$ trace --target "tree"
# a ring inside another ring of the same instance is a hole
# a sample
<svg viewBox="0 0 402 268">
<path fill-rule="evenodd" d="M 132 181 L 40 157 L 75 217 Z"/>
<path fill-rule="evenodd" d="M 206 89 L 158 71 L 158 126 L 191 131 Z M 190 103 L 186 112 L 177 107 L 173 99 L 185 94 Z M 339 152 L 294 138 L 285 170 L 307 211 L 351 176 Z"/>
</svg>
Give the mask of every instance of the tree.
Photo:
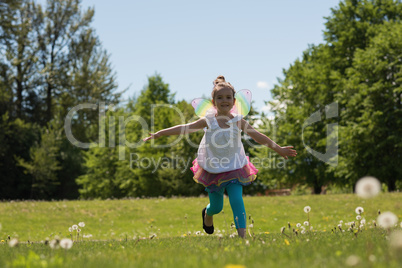
<svg viewBox="0 0 402 268">
<path fill-rule="evenodd" d="M 402 145 L 401 139 L 402 133 L 402 89 L 401 85 L 402 79 L 402 23 L 391 21 L 371 28 L 376 34 L 368 43 L 366 49 L 357 49 L 351 67 L 347 69 L 347 75 L 344 79 L 344 86 L 348 94 L 339 94 L 339 99 L 345 108 L 342 112 L 343 127 L 341 132 L 342 144 L 348 153 L 343 154 L 340 160 L 340 168 L 335 170 L 339 177 L 346 177 L 353 183 L 365 175 L 373 175 L 388 185 L 388 191 L 396 191 L 396 183 L 402 176 L 400 149 Z"/>
<path fill-rule="evenodd" d="M 353 79 L 354 74 L 348 70 L 352 66 L 357 51 L 365 50 L 377 33 L 376 27 L 392 20 L 399 21 L 402 13 L 402 5 L 399 1 L 385 0 L 345 0 L 339 4 L 338 8 L 332 9 L 332 15 L 327 18 L 326 28 L 324 32 L 326 43 L 310 46 L 303 54 L 302 59 L 298 59 L 288 69 L 284 71 L 285 79 L 271 91 L 275 100 L 272 104 L 276 107 L 276 121 L 281 120 L 277 130 L 279 138 L 284 140 L 280 144 L 294 144 L 298 150 L 298 157 L 290 163 L 287 174 L 295 182 L 306 183 L 313 188 L 315 193 L 320 193 L 322 187 L 329 184 L 353 184 L 356 176 L 351 176 L 350 173 L 361 174 L 350 165 L 334 167 L 338 159 L 348 159 L 349 149 L 341 146 L 336 154 L 331 155 L 324 161 L 316 157 L 320 153 L 326 156 L 326 149 L 331 142 L 335 145 L 337 129 L 333 128 L 332 134 L 328 136 L 327 129 L 335 124 L 339 124 L 339 131 L 342 132 L 348 123 L 358 121 L 360 116 L 351 116 L 346 120 L 339 115 L 345 115 L 344 111 L 351 106 L 347 104 L 353 91 L 349 92 L 350 88 L 345 87 L 345 79 Z M 377 156 L 374 152 L 372 155 L 364 154 L 362 161 L 367 163 Z M 322 117 L 313 124 L 309 124 L 313 117 L 317 118 Z M 356 147 L 360 145 L 361 140 L 355 139 Z M 324 117 L 327 113 L 329 108 L 331 116 Z M 334 163 L 332 167 L 325 163 Z M 313 148 L 316 154 L 311 154 Z M 338 169 L 344 169 L 340 173 Z M 349 176 L 345 177 L 346 172 Z"/>
</svg>

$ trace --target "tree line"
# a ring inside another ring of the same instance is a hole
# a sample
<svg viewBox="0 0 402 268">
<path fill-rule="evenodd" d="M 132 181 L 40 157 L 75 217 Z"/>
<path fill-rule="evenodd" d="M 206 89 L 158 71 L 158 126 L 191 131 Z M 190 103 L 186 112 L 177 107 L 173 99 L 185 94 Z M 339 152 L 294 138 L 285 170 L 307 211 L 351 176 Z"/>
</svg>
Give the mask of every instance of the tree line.
<svg viewBox="0 0 402 268">
<path fill-rule="evenodd" d="M 48 0 L 46 6 L 27 0 L 4 0 L 0 5 L 0 199 L 116 198 L 146 196 L 199 195 L 205 191 L 192 180 L 189 162 L 195 158 L 202 132 L 193 133 L 184 138 L 166 137 L 156 140 L 154 144 L 141 144 L 141 139 L 147 134 L 141 123 L 146 124 L 153 131 L 194 120 L 194 110 L 187 101 L 175 101 L 175 95 L 159 73 L 148 77 L 148 82 L 140 93 L 126 102 L 121 101 L 122 92 L 117 92 L 116 74 L 111 67 L 110 58 L 91 25 L 94 14 L 93 7 L 83 11 L 80 0 Z M 257 124 L 259 129 L 279 143 L 295 145 L 299 155 L 290 161 L 283 161 L 267 148 L 255 145 L 248 137 L 244 137 L 245 150 L 254 163 L 260 167 L 257 183 L 245 188 L 246 193 L 254 194 L 268 189 L 299 186 L 311 187 L 315 193 L 320 193 L 326 186 L 351 189 L 360 177 L 370 175 L 379 178 L 391 192 L 401 188 L 402 105 L 402 26 L 401 21 L 402 3 L 391 0 L 344 0 L 336 7 L 326 19 L 323 44 L 309 46 L 288 68 L 283 70 L 284 76 L 271 91 L 274 99 L 270 103 L 275 118 L 252 111 L 248 120 Z M 77 109 L 71 119 L 71 133 L 77 141 L 90 144 L 89 148 L 80 148 L 67 137 L 64 125 L 72 109 L 83 103 L 92 104 L 97 109 Z M 175 145 L 166 147 L 160 146 L 170 143 Z"/>
</svg>

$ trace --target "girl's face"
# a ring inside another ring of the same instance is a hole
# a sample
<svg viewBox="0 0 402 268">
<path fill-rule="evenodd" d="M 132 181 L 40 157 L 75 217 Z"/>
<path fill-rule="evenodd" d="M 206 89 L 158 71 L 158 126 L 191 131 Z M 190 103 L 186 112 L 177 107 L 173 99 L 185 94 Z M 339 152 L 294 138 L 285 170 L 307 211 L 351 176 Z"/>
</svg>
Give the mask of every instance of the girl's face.
<svg viewBox="0 0 402 268">
<path fill-rule="evenodd" d="M 216 91 L 214 99 L 212 101 L 218 112 L 225 114 L 229 113 L 233 106 L 235 102 L 235 100 L 233 96 L 233 92 L 231 88 L 224 87 Z"/>
</svg>

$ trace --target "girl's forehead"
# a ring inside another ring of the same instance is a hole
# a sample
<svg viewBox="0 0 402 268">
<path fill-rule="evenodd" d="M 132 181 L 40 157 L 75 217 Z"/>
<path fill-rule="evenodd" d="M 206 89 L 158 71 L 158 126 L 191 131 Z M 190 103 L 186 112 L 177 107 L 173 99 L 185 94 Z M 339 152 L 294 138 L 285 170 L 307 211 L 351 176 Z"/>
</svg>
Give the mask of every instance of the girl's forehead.
<svg viewBox="0 0 402 268">
<path fill-rule="evenodd" d="M 216 96 L 219 95 L 233 95 L 233 92 L 231 88 L 227 87 L 223 87 L 218 89 L 217 90 L 215 94 Z"/>
</svg>

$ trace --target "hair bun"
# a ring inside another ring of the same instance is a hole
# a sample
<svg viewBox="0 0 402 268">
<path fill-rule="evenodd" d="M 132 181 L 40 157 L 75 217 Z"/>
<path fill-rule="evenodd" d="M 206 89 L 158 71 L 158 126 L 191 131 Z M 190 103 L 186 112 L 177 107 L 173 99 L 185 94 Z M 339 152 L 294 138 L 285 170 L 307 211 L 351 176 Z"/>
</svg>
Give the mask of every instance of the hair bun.
<svg viewBox="0 0 402 268">
<path fill-rule="evenodd" d="M 219 76 L 214 80 L 213 84 L 215 85 L 221 82 L 226 82 L 224 76 L 221 75 Z"/>
</svg>

